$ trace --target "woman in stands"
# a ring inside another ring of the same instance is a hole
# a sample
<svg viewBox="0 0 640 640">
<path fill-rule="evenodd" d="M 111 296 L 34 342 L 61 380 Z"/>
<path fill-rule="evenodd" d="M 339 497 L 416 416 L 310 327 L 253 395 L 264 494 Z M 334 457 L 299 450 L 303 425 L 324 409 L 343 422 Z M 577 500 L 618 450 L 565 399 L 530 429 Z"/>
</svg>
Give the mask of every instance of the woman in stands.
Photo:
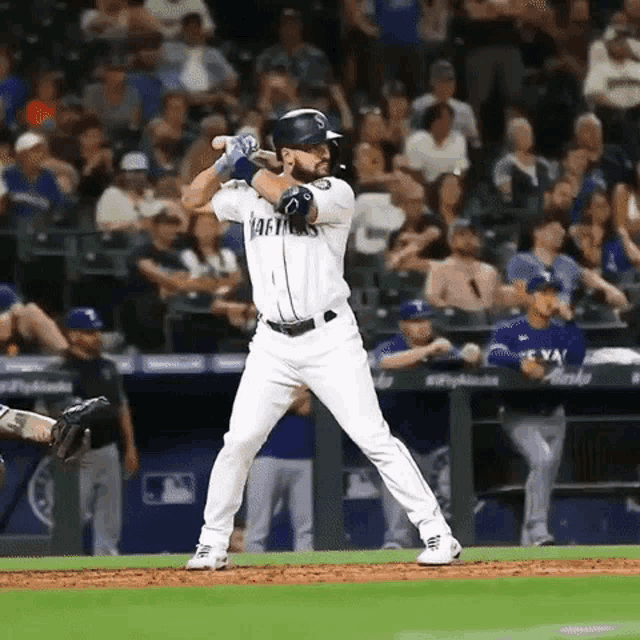
<svg viewBox="0 0 640 640">
<path fill-rule="evenodd" d="M 616 227 L 616 222 L 614 214 L 604 190 L 596 190 L 591 193 L 587 202 L 584 219 L 582 224 L 571 226 L 570 232 L 581 253 L 582 263 L 587 267 L 597 270 L 605 279 L 615 282 L 626 276 L 633 274 L 640 263 L 640 250 L 630 237 L 627 229 L 623 226 Z"/>
<path fill-rule="evenodd" d="M 640 163 L 637 163 L 634 175 L 634 183 L 631 185 L 624 183 L 617 184 L 614 189 L 612 203 L 614 211 L 614 215 L 618 228 L 625 228 L 631 236 L 637 238 L 640 234 Z"/>
</svg>

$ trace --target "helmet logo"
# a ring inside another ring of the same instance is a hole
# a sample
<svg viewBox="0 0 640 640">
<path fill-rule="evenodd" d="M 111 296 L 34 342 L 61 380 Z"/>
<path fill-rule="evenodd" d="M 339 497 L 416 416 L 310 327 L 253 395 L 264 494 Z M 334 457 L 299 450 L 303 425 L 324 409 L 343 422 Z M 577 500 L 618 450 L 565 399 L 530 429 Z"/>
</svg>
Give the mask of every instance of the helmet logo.
<svg viewBox="0 0 640 640">
<path fill-rule="evenodd" d="M 325 129 L 325 127 L 326 127 L 324 118 L 319 114 L 314 115 L 314 119 L 317 125 L 320 129 Z"/>
</svg>

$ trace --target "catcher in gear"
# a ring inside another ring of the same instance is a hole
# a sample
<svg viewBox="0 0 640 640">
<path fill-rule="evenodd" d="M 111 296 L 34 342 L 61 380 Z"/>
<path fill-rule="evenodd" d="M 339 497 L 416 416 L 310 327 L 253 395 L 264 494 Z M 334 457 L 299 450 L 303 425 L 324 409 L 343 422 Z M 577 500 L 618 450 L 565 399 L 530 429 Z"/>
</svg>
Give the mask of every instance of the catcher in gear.
<svg viewBox="0 0 640 640">
<path fill-rule="evenodd" d="M 33 412 L 15 409 L 0 404 L 0 438 L 26 441 L 48 445 L 53 456 L 67 464 L 78 464 L 91 445 L 91 432 L 88 426 L 93 418 L 109 405 L 108 400 L 102 396 L 73 404 L 63 411 L 58 420 Z M 4 461 L 0 455 L 0 488 L 5 484 L 6 468 Z"/>
</svg>

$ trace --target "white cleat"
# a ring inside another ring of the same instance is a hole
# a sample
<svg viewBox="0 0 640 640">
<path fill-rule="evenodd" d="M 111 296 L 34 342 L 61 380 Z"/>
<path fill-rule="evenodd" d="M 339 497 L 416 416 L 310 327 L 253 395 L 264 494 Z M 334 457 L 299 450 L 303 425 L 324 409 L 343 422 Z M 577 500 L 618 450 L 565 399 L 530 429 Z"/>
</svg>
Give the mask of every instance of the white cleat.
<svg viewBox="0 0 640 640">
<path fill-rule="evenodd" d="M 199 544 L 193 557 L 187 563 L 186 570 L 221 570 L 226 568 L 229 564 L 228 558 L 227 554 L 216 550 L 212 546 Z"/>
<path fill-rule="evenodd" d="M 424 566 L 429 566 L 448 565 L 460 557 L 462 549 L 461 545 L 451 534 L 443 532 L 435 534 L 427 539 L 425 550 L 417 557 L 417 564 Z"/>
</svg>

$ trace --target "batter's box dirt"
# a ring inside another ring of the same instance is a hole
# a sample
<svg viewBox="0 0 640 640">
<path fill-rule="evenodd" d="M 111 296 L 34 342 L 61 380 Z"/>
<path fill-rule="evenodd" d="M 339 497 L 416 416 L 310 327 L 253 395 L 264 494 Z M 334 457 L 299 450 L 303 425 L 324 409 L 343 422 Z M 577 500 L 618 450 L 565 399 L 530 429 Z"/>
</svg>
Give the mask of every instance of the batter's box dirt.
<svg viewBox="0 0 640 640">
<path fill-rule="evenodd" d="M 443 567 L 421 567 L 413 563 L 282 566 L 250 566 L 234 567 L 221 571 L 188 572 L 182 568 L 60 571 L 26 571 L 0 572 L 0 589 L 29 589 L 40 590 L 114 588 L 132 588 L 234 585 L 298 585 L 322 583 L 358 583 L 390 581 L 458 580 L 541 576 L 632 575 L 640 575 L 640 559 L 610 559 L 566 560 L 541 560 L 517 562 L 483 562 L 461 563 Z"/>
</svg>

